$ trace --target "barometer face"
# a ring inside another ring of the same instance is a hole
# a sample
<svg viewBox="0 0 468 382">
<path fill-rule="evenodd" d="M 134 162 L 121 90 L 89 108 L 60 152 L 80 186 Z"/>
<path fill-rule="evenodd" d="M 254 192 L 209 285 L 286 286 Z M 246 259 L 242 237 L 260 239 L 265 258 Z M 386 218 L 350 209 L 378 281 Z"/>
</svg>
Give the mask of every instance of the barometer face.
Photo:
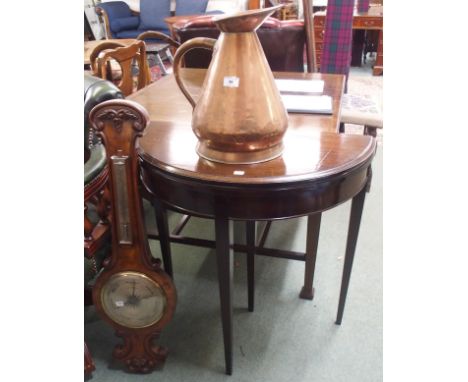
<svg viewBox="0 0 468 382">
<path fill-rule="evenodd" d="M 158 322 L 163 315 L 167 304 L 167 298 L 165 293 L 158 283 L 140 272 L 121 272 L 110 277 L 101 290 L 101 304 L 104 311 L 111 320 L 123 326 L 131 328 L 141 328 L 150 326 Z"/>
</svg>

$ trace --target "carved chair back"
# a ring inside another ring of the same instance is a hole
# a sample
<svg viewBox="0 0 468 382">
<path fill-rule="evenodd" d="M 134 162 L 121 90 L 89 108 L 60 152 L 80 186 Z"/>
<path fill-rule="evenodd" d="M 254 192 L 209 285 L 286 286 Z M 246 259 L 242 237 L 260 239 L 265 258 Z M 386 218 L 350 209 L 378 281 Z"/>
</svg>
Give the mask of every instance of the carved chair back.
<svg viewBox="0 0 468 382">
<path fill-rule="evenodd" d="M 137 41 L 130 45 L 109 50 L 104 50 L 98 55 L 97 62 L 97 75 L 102 78 L 112 80 L 111 78 L 108 78 L 108 72 L 107 63 L 112 59 L 116 61 L 120 66 L 122 75 L 120 81 L 117 85 L 124 95 L 127 96 L 131 94 L 134 90 L 133 69 L 133 63 L 135 62 L 138 67 L 138 74 L 136 88 L 138 90 L 149 84 L 148 72 L 149 73 L 146 57 L 146 47 L 144 41 Z"/>
<path fill-rule="evenodd" d="M 106 50 L 113 49 L 121 47 L 124 47 L 125 45 L 121 43 L 113 41 L 103 41 L 103 42 L 96 46 L 91 52 L 89 57 L 90 61 L 91 68 L 93 73 L 93 75 L 98 75 L 97 66 L 97 59 L 100 53 Z"/>
</svg>

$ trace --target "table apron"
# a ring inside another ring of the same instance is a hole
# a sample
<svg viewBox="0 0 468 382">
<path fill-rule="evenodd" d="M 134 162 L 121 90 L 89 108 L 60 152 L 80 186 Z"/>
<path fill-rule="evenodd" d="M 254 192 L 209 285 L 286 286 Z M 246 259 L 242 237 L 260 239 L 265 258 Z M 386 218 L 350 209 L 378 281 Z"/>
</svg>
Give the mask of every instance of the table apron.
<svg viewBox="0 0 468 382">
<path fill-rule="evenodd" d="M 190 178 L 177 176 L 145 163 L 142 164 L 142 180 L 145 188 L 156 198 L 168 206 L 182 213 L 206 217 L 222 216 L 237 220 L 266 220 L 281 219 L 302 216 L 332 208 L 352 198 L 367 184 L 370 161 L 354 169 L 322 179 L 289 183 L 252 185 L 205 182 Z"/>
</svg>

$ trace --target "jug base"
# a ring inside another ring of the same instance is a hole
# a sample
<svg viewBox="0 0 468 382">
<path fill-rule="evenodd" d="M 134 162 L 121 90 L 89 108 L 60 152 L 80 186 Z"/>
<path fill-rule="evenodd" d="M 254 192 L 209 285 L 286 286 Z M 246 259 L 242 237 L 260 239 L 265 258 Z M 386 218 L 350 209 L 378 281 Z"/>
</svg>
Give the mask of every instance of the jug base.
<svg viewBox="0 0 468 382">
<path fill-rule="evenodd" d="M 198 142 L 196 150 L 198 155 L 203 158 L 211 161 L 228 164 L 252 164 L 264 162 L 274 159 L 280 156 L 283 152 L 284 147 L 282 143 L 278 145 L 262 150 L 250 152 L 231 152 L 215 150 L 206 146 L 203 142 Z"/>
</svg>

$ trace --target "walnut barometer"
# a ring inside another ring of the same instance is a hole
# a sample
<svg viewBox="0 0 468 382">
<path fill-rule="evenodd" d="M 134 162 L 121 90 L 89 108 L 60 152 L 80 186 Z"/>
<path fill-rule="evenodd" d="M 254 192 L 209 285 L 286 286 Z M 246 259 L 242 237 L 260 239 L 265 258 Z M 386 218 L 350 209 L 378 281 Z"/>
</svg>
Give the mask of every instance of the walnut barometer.
<svg viewBox="0 0 468 382">
<path fill-rule="evenodd" d="M 141 198 L 139 194 L 139 174 L 138 155 L 136 151 L 137 137 L 141 136 L 149 121 L 148 112 L 135 102 L 124 100 L 110 100 L 97 105 L 90 113 L 90 121 L 105 145 L 110 175 L 109 186 L 111 205 L 112 245 L 111 254 L 105 261 L 93 289 L 93 301 L 97 311 L 103 319 L 116 329 L 116 335 L 123 338 L 123 343 L 116 346 L 113 353 L 114 358 L 122 360 L 131 371 L 140 372 L 149 372 L 164 363 L 167 355 L 167 349 L 154 343 L 158 339 L 162 329 L 168 324 L 172 317 L 176 306 L 176 291 L 171 278 L 161 267 L 160 261 L 152 257 L 145 232 Z"/>
</svg>

